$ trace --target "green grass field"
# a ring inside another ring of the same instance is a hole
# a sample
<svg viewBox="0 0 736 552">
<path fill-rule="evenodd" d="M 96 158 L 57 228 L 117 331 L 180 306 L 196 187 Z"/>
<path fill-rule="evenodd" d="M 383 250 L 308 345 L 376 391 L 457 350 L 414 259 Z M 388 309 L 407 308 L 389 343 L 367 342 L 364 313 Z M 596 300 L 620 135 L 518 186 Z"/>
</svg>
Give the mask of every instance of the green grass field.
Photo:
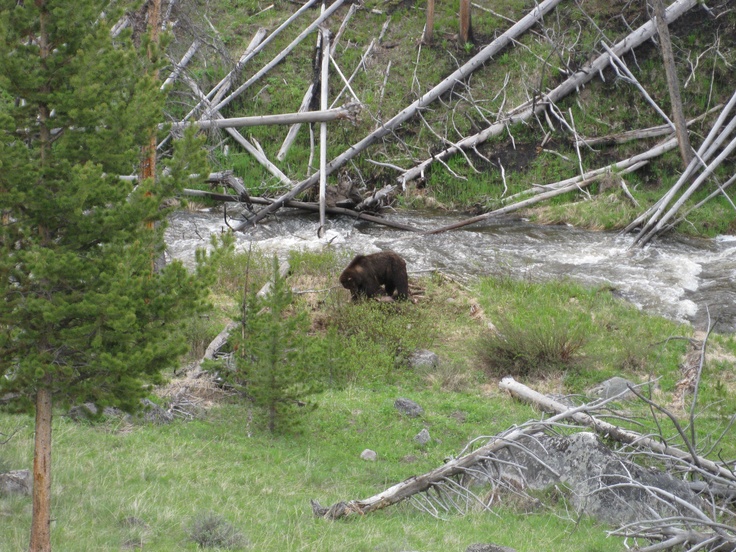
<svg viewBox="0 0 736 552">
<path fill-rule="evenodd" d="M 469 441 L 540 417 L 541 413 L 499 392 L 497 385 L 507 366 L 494 362 L 488 321 L 510 329 L 518 322 L 516 352 L 525 353 L 524 320 L 549 320 L 529 330 L 535 335 L 557 334 L 564 321 L 584 331 L 586 337 L 564 362 L 555 362 L 546 370 L 517 374 L 518 379 L 543 392 L 580 393 L 614 374 L 640 381 L 660 377 L 654 398 L 684 420 L 688 414 L 671 403 L 686 345 L 691 329 L 640 313 L 602 289 L 590 290 L 567 283 L 536 284 L 506 280 L 484 280 L 466 290 L 436 275 L 411 282 L 421 293 L 416 304 L 350 303 L 347 290 L 331 290 L 316 298 L 297 294 L 293 309 L 307 308 L 313 321 L 311 338 L 351 343 L 340 381 L 314 397 L 316 410 L 295 413 L 298 425 L 274 436 L 265 429 L 263 414 L 238 395 L 191 382 L 191 399 L 200 403 L 196 418 L 158 426 L 114 417 L 77 423 L 60 411 L 54 420 L 52 541 L 57 551 L 141 549 L 155 551 L 207 549 L 356 551 L 463 551 L 474 542 L 495 542 L 521 551 L 615 551 L 623 548 L 621 539 L 606 536 L 609 528 L 570 510 L 563 494 L 553 492 L 534 509 L 508 496 L 489 512 L 472 505 L 466 514 L 444 513 L 440 520 L 405 503 L 362 517 L 332 522 L 313 516 L 310 499 L 327 506 L 339 501 L 367 498 L 407 478 L 441 466 L 445 457 L 457 455 Z M 734 357 L 736 346 L 732 337 L 713 335 L 701 385 L 696 419 L 700 445 L 707 447 L 727 425 L 736 408 Z M 0 448 L 0 471 L 32 467 L 33 425 L 31 417 L 1 414 L 0 433 L 14 436 Z M 24 550 L 28 544 L 31 497 L 0 497 L 0 551 Z M 323 290 L 339 273 L 343 258 L 332 253 L 293 255 L 292 286 Z M 222 318 L 237 309 L 237 301 L 228 291 L 247 256 L 230 252 L 218 261 L 232 276 L 222 275 L 212 294 L 219 316 L 211 316 L 210 338 L 219 330 Z M 439 367 L 408 369 L 404 347 L 429 347 L 442 358 Z M 393 406 L 398 397 L 411 398 L 425 409 L 422 418 L 403 417 Z M 734 438 L 720 443 L 722 458 L 734 458 Z M 432 440 L 422 447 L 413 438 L 425 427 Z M 359 459 L 366 447 L 377 452 L 376 463 Z M 160 389 L 151 397 L 165 405 L 172 394 Z M 628 414 L 646 415 L 647 408 L 625 404 Z M 676 434 L 669 421 L 659 419 L 667 436 Z M 315 377 L 325 374 L 324 367 L 314 365 Z M 187 383 L 174 377 L 174 390 Z M 389 338 L 400 331 L 400 343 Z"/>
</svg>

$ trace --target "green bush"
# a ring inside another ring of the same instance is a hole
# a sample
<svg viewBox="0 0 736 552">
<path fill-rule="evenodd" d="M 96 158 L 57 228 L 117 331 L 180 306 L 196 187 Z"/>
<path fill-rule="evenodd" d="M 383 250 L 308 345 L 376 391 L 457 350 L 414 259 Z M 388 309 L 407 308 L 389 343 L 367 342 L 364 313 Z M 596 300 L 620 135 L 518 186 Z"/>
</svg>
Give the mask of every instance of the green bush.
<svg viewBox="0 0 736 552">
<path fill-rule="evenodd" d="M 207 548 L 242 549 L 247 545 L 247 541 L 240 531 L 221 516 L 212 512 L 205 512 L 197 515 L 192 522 L 192 527 L 189 532 L 189 538 L 200 547 Z"/>
</svg>

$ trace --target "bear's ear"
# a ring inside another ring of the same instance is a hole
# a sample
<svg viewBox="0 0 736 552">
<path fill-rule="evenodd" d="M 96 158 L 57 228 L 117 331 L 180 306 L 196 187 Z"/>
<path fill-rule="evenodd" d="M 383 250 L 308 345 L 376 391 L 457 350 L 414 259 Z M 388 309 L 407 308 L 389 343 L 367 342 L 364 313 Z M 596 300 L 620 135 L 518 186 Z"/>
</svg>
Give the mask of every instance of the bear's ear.
<svg viewBox="0 0 736 552">
<path fill-rule="evenodd" d="M 363 273 L 364 271 L 363 267 L 359 265 L 355 267 L 355 272 L 358 273 Z"/>
</svg>

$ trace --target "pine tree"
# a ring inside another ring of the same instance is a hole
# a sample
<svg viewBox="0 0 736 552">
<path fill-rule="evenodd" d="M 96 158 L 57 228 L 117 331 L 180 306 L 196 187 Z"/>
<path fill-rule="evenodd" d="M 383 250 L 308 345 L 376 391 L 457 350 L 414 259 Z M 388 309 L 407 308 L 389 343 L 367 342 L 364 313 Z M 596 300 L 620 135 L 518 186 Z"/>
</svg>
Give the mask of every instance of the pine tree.
<svg viewBox="0 0 736 552">
<path fill-rule="evenodd" d="M 310 368 L 320 357 L 316 341 L 310 341 L 307 334 L 309 323 L 306 311 L 289 312 L 292 302 L 292 294 L 285 279 L 279 273 L 278 261 L 274 256 L 272 286 L 265 298 L 253 292 L 247 296 L 241 319 L 243 331 L 234 338 L 234 348 L 237 352 L 234 378 L 245 387 L 245 391 L 251 400 L 266 413 L 268 429 L 272 432 L 285 431 L 295 426 L 297 421 L 296 410 L 312 407 L 305 399 L 321 389 L 320 376 L 314 374 Z"/>
<path fill-rule="evenodd" d="M 53 408 L 84 402 L 115 406 L 128 411 L 135 409 L 151 384 L 161 382 L 161 374 L 184 350 L 178 323 L 201 305 L 203 281 L 176 262 L 157 272 L 152 266 L 163 250 L 163 222 L 167 213 L 161 206 L 188 174 L 202 170 L 202 157 L 193 138 L 185 141 L 170 164 L 170 177 L 135 184 L 121 180 L 118 175 L 136 174 L 143 146 L 162 117 L 162 99 L 145 53 L 136 49 L 128 34 L 113 40 L 109 29 L 115 21 L 114 3 L 93 0 L 0 1 L 0 306 L 0 408 L 36 413 L 33 515 L 30 550 L 50 550 L 51 429 Z"/>
</svg>

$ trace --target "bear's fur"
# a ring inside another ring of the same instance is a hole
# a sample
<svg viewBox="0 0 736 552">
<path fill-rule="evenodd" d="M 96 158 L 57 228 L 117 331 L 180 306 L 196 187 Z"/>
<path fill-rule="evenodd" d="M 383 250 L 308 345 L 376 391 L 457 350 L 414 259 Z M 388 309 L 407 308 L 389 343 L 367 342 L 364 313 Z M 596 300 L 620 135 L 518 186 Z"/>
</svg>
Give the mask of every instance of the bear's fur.
<svg viewBox="0 0 736 552">
<path fill-rule="evenodd" d="M 406 299 L 409 295 L 408 279 L 405 261 L 397 254 L 391 251 L 386 251 L 373 254 L 356 256 L 344 270 L 340 277 L 340 284 L 350 291 L 354 301 L 362 297 L 370 298 L 381 292 L 384 287 L 386 295 L 392 297 L 396 290 L 398 299 Z"/>
</svg>

